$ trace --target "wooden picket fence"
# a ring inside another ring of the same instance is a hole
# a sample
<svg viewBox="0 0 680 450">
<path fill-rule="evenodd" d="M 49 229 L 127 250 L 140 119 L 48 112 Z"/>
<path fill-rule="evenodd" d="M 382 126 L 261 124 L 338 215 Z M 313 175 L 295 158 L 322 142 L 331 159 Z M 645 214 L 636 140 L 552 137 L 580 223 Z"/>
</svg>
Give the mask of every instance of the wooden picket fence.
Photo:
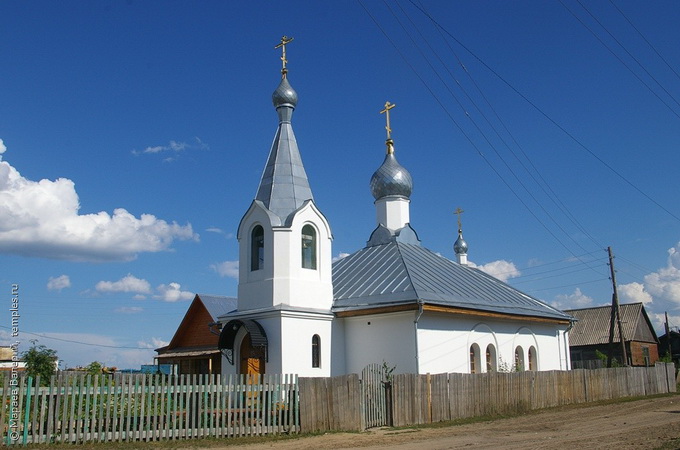
<svg viewBox="0 0 680 450">
<path fill-rule="evenodd" d="M 506 373 L 462 374 L 456 373 L 429 375 L 399 374 L 394 376 L 392 384 L 391 407 L 393 414 L 392 426 L 403 426 L 452 420 L 461 418 L 522 413 L 532 410 L 581 403 L 635 396 L 642 396 L 676 392 L 674 364 L 659 363 L 653 367 L 625 367 L 606 369 L 534 372 L 530 371 Z"/>
<path fill-rule="evenodd" d="M 627 367 L 607 369 L 558 371 L 468 374 L 446 373 L 433 375 L 397 374 L 389 380 L 383 377 L 382 387 L 378 388 L 380 380 L 369 378 L 360 379 L 356 374 L 324 379 L 300 378 L 301 414 L 301 432 L 358 431 L 377 426 L 406 426 L 482 416 L 512 414 L 556 406 L 635 396 L 642 396 L 676 392 L 675 369 L 673 364 L 658 363 L 653 367 Z M 337 420 L 333 414 L 336 410 L 343 412 L 342 420 Z M 372 376 L 378 374 L 377 368 Z"/>
<path fill-rule="evenodd" d="M 172 440 L 207 437 L 232 437 L 299 432 L 299 393 L 297 375 L 230 376 L 210 375 L 174 376 L 133 374 L 115 377 L 82 375 L 53 376 L 48 386 L 40 387 L 40 379 L 34 380 L 30 377 L 4 378 L 0 395 L 0 428 L 4 445 L 64 442 L 68 443 Z"/>
</svg>

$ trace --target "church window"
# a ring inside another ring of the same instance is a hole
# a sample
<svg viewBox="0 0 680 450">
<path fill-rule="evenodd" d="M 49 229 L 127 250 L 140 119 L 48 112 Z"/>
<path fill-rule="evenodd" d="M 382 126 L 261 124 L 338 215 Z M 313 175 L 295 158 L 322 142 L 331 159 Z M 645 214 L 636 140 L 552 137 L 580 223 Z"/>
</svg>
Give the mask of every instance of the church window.
<svg viewBox="0 0 680 450">
<path fill-rule="evenodd" d="M 514 370 L 517 371 L 523 371 L 525 370 L 524 359 L 524 354 L 523 349 L 521 346 L 517 346 L 515 350 L 515 355 Z"/>
<path fill-rule="evenodd" d="M 480 373 L 480 349 L 477 344 L 473 344 L 470 348 L 470 373 Z"/>
<path fill-rule="evenodd" d="M 315 334 L 312 338 L 312 367 L 315 368 L 319 368 L 320 366 L 320 336 Z"/>
<path fill-rule="evenodd" d="M 497 370 L 496 352 L 495 348 L 493 344 L 489 344 L 486 349 L 486 372 L 493 372 Z"/>
<path fill-rule="evenodd" d="M 536 350 L 534 346 L 530 346 L 528 354 L 529 358 L 529 370 L 534 371 L 538 370 L 537 369 L 537 355 Z"/>
<path fill-rule="evenodd" d="M 302 239 L 301 243 L 302 251 L 302 268 L 313 269 L 317 269 L 316 252 L 316 232 L 313 226 L 309 225 L 305 225 L 302 229 Z"/>
<path fill-rule="evenodd" d="M 252 230 L 251 236 L 251 271 L 263 269 L 264 265 L 264 231 L 262 226 L 258 225 Z"/>
</svg>

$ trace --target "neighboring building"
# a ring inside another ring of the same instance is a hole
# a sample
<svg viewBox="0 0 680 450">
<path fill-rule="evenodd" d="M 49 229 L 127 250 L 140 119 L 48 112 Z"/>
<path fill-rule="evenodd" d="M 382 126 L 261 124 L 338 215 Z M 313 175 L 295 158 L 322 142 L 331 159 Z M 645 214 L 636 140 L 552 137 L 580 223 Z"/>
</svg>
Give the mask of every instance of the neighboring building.
<svg viewBox="0 0 680 450">
<path fill-rule="evenodd" d="M 593 308 L 566 310 L 565 312 L 578 320 L 569 334 L 572 364 L 574 368 L 588 366 L 587 361 L 597 361 L 596 351 L 607 355 L 609 350 L 609 342 L 612 306 L 603 306 Z M 659 359 L 658 340 L 655 332 L 642 303 L 621 304 L 619 308 L 620 312 L 624 341 L 628 358 L 628 364 L 635 366 L 647 366 L 652 365 Z M 618 326 L 615 321 L 614 335 L 613 356 L 619 362 L 623 361 L 620 342 Z"/>
<path fill-rule="evenodd" d="M 220 317 L 223 326 L 219 345 L 226 357 L 221 373 L 296 373 L 302 376 L 328 376 L 361 371 L 368 364 L 383 361 L 401 373 L 479 372 L 518 369 L 549 370 L 570 368 L 568 330 L 572 317 L 467 264 L 467 246 L 459 226 L 455 263 L 423 247 L 410 221 L 409 208 L 412 183 L 410 173 L 397 162 L 389 126 L 390 103 L 385 106 L 388 134 L 385 159 L 370 181 L 377 212 L 377 228 L 371 233 L 365 249 L 332 263 L 332 235 L 329 223 L 315 203 L 290 122 L 299 97 L 288 82 L 285 56 L 281 82 L 272 97 L 280 121 L 257 192 L 238 227 L 239 255 L 238 309 Z"/>
<path fill-rule="evenodd" d="M 221 374 L 222 357 L 218 348 L 219 328 L 216 324 L 219 316 L 236 309 L 236 298 L 201 294 L 197 294 L 194 298 L 169 344 L 155 350 L 159 354 L 155 357 L 158 366 L 173 365 L 172 371 L 164 367 L 163 372 L 169 371 L 174 374 Z"/>
<path fill-rule="evenodd" d="M 680 365 L 680 332 L 678 332 L 676 328 L 658 338 L 659 342 L 659 356 L 664 358 L 667 354 L 671 356 L 672 360 L 676 365 L 676 367 Z"/>
</svg>

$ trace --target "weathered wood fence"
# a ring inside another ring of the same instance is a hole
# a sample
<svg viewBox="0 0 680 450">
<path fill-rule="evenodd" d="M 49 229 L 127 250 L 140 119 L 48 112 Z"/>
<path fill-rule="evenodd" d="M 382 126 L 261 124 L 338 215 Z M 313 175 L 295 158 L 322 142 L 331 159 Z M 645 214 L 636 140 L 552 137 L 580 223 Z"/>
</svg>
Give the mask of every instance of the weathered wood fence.
<svg viewBox="0 0 680 450">
<path fill-rule="evenodd" d="M 404 426 L 459 419 L 469 417 L 517 413 L 556 406 L 633 396 L 640 396 L 676 392 L 674 364 L 657 363 L 655 367 L 632 367 L 605 369 L 537 372 L 531 371 L 507 373 L 463 374 L 456 373 L 432 375 L 400 374 L 394 375 L 390 383 L 391 393 L 387 398 L 386 408 L 391 409 L 392 423 L 376 424 L 367 419 L 364 409 L 366 399 L 362 398 L 359 375 L 352 375 L 323 379 L 300 378 L 300 423 L 302 432 L 345 430 L 363 430 L 369 426 L 384 425 Z M 335 411 L 343 411 L 342 420 L 338 420 Z"/>
<path fill-rule="evenodd" d="M 40 382 L 29 377 L 4 378 L 0 399 L 0 428 L 4 445 L 62 442 L 75 443 L 101 441 L 147 441 L 209 437 L 227 437 L 299 432 L 299 397 L 296 375 L 230 376 L 197 376 L 127 375 L 114 379 L 104 376 L 69 375 L 52 377 L 49 386 L 39 387 Z"/>
</svg>

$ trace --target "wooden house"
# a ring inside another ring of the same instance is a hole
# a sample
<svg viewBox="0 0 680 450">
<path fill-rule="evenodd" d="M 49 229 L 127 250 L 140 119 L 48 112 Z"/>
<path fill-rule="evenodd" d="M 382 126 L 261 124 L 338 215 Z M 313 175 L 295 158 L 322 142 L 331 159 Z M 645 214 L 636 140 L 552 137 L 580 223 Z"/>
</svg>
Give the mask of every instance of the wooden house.
<svg viewBox="0 0 680 450">
<path fill-rule="evenodd" d="M 589 367 L 589 361 L 599 361 L 596 352 L 608 354 L 612 306 L 606 306 L 564 311 L 578 320 L 569 333 L 571 359 L 573 368 Z M 628 364 L 634 366 L 647 366 L 652 365 L 659 359 L 658 342 L 656 334 L 642 303 L 620 304 L 620 311 L 624 341 L 628 359 Z M 613 355 L 617 361 L 622 362 L 621 349 L 618 326 L 614 326 Z"/>
<path fill-rule="evenodd" d="M 236 298 L 201 294 L 196 294 L 185 315 L 170 342 L 167 346 L 156 349 L 157 354 L 156 359 L 157 364 L 170 364 L 174 366 L 173 374 L 217 374 L 221 373 L 222 354 L 218 348 L 219 334 L 220 330 L 217 317 L 236 309 Z"/>
</svg>

